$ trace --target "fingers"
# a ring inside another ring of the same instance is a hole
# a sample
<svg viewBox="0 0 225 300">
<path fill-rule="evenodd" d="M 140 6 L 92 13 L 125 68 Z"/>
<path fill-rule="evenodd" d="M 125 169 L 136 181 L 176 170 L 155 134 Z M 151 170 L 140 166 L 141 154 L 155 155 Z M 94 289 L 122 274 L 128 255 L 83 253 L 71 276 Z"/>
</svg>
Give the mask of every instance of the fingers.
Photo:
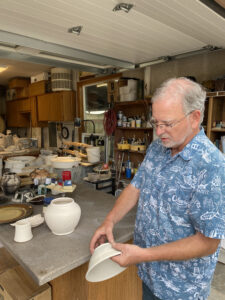
<svg viewBox="0 0 225 300">
<path fill-rule="evenodd" d="M 96 241 L 94 245 L 94 249 L 95 248 L 101 245 L 102 244 L 107 242 L 107 237 L 104 233 L 104 235 L 101 235 Z"/>
<path fill-rule="evenodd" d="M 105 233 L 107 234 L 107 238 L 108 242 L 112 244 L 115 243 L 113 235 L 112 230 L 109 230 Z"/>
<path fill-rule="evenodd" d="M 114 243 L 114 239 L 112 231 L 113 229 L 113 222 L 109 221 L 105 221 L 96 231 L 91 240 L 90 245 L 90 252 L 93 253 L 95 248 L 102 244 L 107 242 L 108 241 L 110 243 Z"/>
<path fill-rule="evenodd" d="M 122 251 L 122 250 L 124 246 L 124 244 L 120 243 L 115 243 L 114 240 L 112 244 L 111 242 L 113 248 L 116 250 L 121 251 Z"/>
<path fill-rule="evenodd" d="M 104 243 L 112 241 L 114 242 L 114 240 L 112 232 L 109 232 L 107 237 L 107 234 L 96 231 L 96 232 L 93 237 L 90 243 L 90 252 L 93 253 L 95 248 L 99 246 Z"/>
<path fill-rule="evenodd" d="M 90 244 L 90 252 L 93 253 L 95 248 L 98 246 L 98 241 L 101 236 L 101 233 L 96 232 L 92 238 Z"/>
</svg>

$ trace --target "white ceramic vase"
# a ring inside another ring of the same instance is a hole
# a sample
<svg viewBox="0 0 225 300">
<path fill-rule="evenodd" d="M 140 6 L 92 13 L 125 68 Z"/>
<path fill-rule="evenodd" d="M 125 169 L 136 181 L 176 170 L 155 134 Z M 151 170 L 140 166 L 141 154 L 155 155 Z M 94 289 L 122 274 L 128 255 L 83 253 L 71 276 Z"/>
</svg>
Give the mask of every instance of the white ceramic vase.
<svg viewBox="0 0 225 300">
<path fill-rule="evenodd" d="M 72 233 L 76 227 L 80 219 L 81 214 L 81 210 L 79 204 L 75 203 L 74 199 L 67 197 L 60 197 L 62 198 L 57 198 L 51 201 L 50 205 L 46 208 L 44 214 L 45 220 L 52 233 L 58 235 L 66 235 Z"/>
</svg>

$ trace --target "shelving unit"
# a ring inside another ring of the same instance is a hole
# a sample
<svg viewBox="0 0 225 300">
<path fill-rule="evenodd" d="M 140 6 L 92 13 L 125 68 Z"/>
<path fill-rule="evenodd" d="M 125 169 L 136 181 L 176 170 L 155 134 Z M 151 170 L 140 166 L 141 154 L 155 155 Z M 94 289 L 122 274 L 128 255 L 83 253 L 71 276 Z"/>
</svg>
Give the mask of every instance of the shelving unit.
<svg viewBox="0 0 225 300">
<path fill-rule="evenodd" d="M 225 128 L 216 127 L 215 124 L 221 121 L 225 122 L 225 91 L 220 91 L 222 92 L 215 92 L 207 93 L 208 101 L 207 131 L 207 135 L 210 140 L 214 143 L 221 140 L 221 137 L 225 135 Z"/>
<path fill-rule="evenodd" d="M 127 162 L 129 156 L 130 161 L 133 163 L 133 167 L 136 168 L 138 167 L 138 164 L 142 162 L 147 151 L 142 151 L 122 150 L 118 149 L 117 145 L 123 136 L 126 139 L 130 139 L 134 137 L 138 139 L 140 138 L 146 140 L 146 148 L 151 142 L 153 138 L 153 129 L 151 128 L 143 127 L 139 128 L 135 127 L 117 127 L 115 131 L 114 148 L 114 152 L 116 160 L 117 160 L 123 156 L 123 163 Z M 118 102 L 114 103 L 114 108 L 116 113 L 121 110 L 127 117 L 140 116 L 144 114 L 146 119 L 148 118 L 149 108 L 150 110 L 151 103 L 150 98 L 146 100 L 138 100 L 134 101 Z M 125 174 L 122 174 L 121 178 L 124 178 Z"/>
</svg>

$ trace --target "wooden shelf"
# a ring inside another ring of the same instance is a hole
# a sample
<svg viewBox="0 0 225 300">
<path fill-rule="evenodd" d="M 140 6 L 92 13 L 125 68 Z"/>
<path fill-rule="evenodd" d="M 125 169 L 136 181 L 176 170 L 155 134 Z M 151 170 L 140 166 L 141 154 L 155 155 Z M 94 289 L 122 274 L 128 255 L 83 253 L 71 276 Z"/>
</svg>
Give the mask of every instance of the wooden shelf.
<svg viewBox="0 0 225 300">
<path fill-rule="evenodd" d="M 153 138 L 153 129 L 148 127 L 143 127 L 143 124 L 142 127 L 116 127 L 115 133 L 114 144 L 114 152 L 116 157 L 123 153 L 125 162 L 129 158 L 132 163 L 136 167 L 143 161 L 146 151 L 139 151 L 129 150 L 117 149 L 117 145 L 121 140 L 123 138 L 127 140 L 133 138 L 137 139 L 145 140 L 146 145 L 148 145 L 152 142 Z M 122 111 L 125 116 L 130 117 L 138 116 L 140 117 L 144 116 L 146 121 L 149 119 L 151 110 L 151 98 L 140 99 L 133 101 L 118 102 L 114 103 L 114 108 L 115 112 Z M 137 149 L 136 147 L 131 149 Z"/>
<path fill-rule="evenodd" d="M 219 128 L 215 127 L 210 130 L 213 132 L 225 132 L 225 128 Z"/>
<path fill-rule="evenodd" d="M 141 154 L 145 155 L 146 153 L 146 151 L 137 151 L 129 150 L 115 149 L 115 151 L 122 152 L 127 152 L 125 153 L 129 152 L 130 153 Z"/>
<path fill-rule="evenodd" d="M 225 91 L 217 91 L 219 92 L 215 92 L 207 93 L 208 99 L 208 108 L 207 129 L 207 135 L 208 137 L 213 143 L 221 137 L 219 136 L 225 134 L 225 128 L 217 127 L 212 127 L 212 124 L 225 120 Z"/>
<path fill-rule="evenodd" d="M 119 106 L 135 105 L 142 104 L 150 104 L 151 102 L 151 100 L 149 99 L 141 99 L 139 100 L 131 101 L 115 102 L 114 105 L 118 107 Z"/>
<path fill-rule="evenodd" d="M 217 91 L 213 92 L 207 92 L 207 97 L 212 97 L 225 96 L 225 91 Z"/>
<path fill-rule="evenodd" d="M 145 130 L 143 131 L 147 130 L 151 130 L 149 131 L 153 130 L 153 128 L 141 127 L 142 128 L 132 127 L 116 127 L 116 129 L 121 130 L 141 130 L 139 131 L 143 130 L 141 131 Z"/>
</svg>

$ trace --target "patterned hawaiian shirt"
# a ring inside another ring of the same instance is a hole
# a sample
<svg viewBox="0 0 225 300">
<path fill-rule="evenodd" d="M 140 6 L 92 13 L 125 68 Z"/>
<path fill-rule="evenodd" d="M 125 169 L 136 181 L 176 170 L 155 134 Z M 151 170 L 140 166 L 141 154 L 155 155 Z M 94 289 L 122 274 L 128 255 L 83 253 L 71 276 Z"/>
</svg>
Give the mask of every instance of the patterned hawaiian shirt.
<svg viewBox="0 0 225 300">
<path fill-rule="evenodd" d="M 205 135 L 203 129 L 179 153 L 171 157 L 171 149 L 165 148 L 159 139 L 153 142 L 149 147 L 145 158 L 131 184 L 140 190 L 140 194 L 136 219 L 134 239 L 135 244 L 143 248 L 156 246 L 178 240 L 193 235 L 198 231 L 208 237 L 220 239 L 225 237 L 225 161 L 224 156 L 211 142 Z M 138 265 L 139 276 L 157 297 L 163 300 L 202 300 L 208 297 L 210 290 L 210 285 L 215 268 L 219 252 L 219 247 L 215 254 L 200 258 L 183 261 L 171 261 L 145 262 Z"/>
</svg>

